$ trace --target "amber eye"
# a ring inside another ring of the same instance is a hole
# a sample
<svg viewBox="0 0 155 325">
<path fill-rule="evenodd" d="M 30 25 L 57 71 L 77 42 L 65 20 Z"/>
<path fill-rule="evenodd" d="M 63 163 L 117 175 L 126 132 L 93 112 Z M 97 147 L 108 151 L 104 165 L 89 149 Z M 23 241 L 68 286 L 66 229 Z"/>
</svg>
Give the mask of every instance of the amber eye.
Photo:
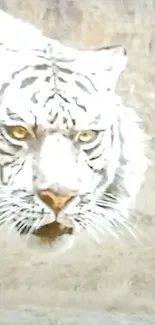
<svg viewBox="0 0 155 325">
<path fill-rule="evenodd" d="M 79 134 L 78 139 L 80 142 L 87 143 L 94 141 L 96 139 L 97 133 L 95 131 L 89 130 L 88 131 L 84 131 Z"/>
<path fill-rule="evenodd" d="M 11 126 L 9 127 L 8 128 L 8 133 L 14 138 L 18 140 L 23 140 L 27 138 L 29 138 L 27 137 L 31 134 L 28 131 L 28 130 L 21 126 Z"/>
</svg>

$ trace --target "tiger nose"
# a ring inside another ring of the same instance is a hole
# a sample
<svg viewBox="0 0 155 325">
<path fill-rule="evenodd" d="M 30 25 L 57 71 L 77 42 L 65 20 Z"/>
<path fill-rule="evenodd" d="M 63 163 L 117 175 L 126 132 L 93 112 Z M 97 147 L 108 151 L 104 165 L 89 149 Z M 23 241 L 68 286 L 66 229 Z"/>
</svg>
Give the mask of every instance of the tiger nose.
<svg viewBox="0 0 155 325">
<path fill-rule="evenodd" d="M 61 195 L 57 193 L 55 193 L 49 190 L 40 190 L 38 194 L 41 200 L 45 203 L 56 212 L 60 212 L 67 204 L 68 203 L 74 198 L 74 195 L 72 194 L 65 195 Z"/>
</svg>

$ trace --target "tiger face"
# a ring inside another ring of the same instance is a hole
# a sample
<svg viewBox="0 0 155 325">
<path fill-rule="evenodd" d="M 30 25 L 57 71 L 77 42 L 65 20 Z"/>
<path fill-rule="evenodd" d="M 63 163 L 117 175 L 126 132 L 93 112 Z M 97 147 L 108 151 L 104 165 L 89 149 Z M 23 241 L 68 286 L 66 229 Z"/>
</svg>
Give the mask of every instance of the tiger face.
<svg viewBox="0 0 155 325">
<path fill-rule="evenodd" d="M 49 43 L 46 50 L 30 50 L 26 52 L 20 51 L 9 51 L 4 45 L 2 56 L 1 65 L 7 64 L 6 57 L 11 58 L 9 62 L 9 71 L 0 77 L 1 86 L 0 93 L 1 98 L 0 121 L 0 160 L 1 164 L 0 197 L 0 226 L 4 224 L 17 229 L 19 233 L 31 234 L 44 225 L 55 221 L 73 229 L 73 234 L 82 230 L 86 230 L 93 234 L 107 231 L 116 235 L 112 229 L 113 225 L 126 223 L 129 203 L 136 194 L 142 181 L 147 164 L 144 153 L 144 136 L 139 127 L 136 114 L 130 109 L 126 109 L 115 94 L 115 86 L 118 78 L 126 63 L 126 57 L 122 48 L 104 48 L 97 51 L 85 51 L 73 50 L 48 40 Z M 16 57 L 16 69 L 13 63 Z"/>
<path fill-rule="evenodd" d="M 2 170 L 2 189 L 4 200 L 8 201 L 4 206 L 5 211 L 2 220 L 16 220 L 15 222 L 20 228 L 31 227 L 33 231 L 36 226 L 40 227 L 44 222 L 52 222 L 56 220 L 65 224 L 72 224 L 80 221 L 83 226 L 86 222 L 85 214 L 91 214 L 97 194 L 104 190 L 109 182 L 107 166 L 110 160 L 112 143 L 110 107 L 106 119 L 103 114 L 105 105 L 110 105 L 111 99 L 108 92 L 104 97 L 105 103 L 95 90 L 93 95 L 82 88 L 82 84 L 73 86 L 66 83 L 66 89 L 61 91 L 61 86 L 54 87 L 57 77 L 53 78 L 45 75 L 44 79 L 36 76 L 40 70 L 35 68 L 35 75 L 31 70 L 31 77 L 22 78 L 22 70 L 20 76 L 21 83 L 19 85 L 19 76 L 15 76 L 10 85 L 6 88 L 1 105 L 0 124 L 0 142 Z M 46 200 L 42 199 L 42 194 L 45 190 L 48 194 L 52 193 L 60 198 L 71 198 L 59 208 L 52 205 L 52 198 L 48 205 Z M 18 214 L 23 217 L 18 218 Z"/>
</svg>

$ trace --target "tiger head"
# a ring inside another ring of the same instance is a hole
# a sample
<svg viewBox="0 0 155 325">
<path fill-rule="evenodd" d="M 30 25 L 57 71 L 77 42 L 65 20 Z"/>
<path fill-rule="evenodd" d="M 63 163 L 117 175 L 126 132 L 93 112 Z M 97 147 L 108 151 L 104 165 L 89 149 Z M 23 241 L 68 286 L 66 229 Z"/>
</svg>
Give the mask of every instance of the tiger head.
<svg viewBox="0 0 155 325">
<path fill-rule="evenodd" d="M 10 49 L 3 44 L 1 50 L 1 67 L 4 71 L 0 78 L 0 96 L 1 100 L 0 119 L 0 155 L 1 169 L 0 192 L 0 225 L 4 224 L 16 228 L 19 233 L 32 234 L 43 226 L 56 221 L 73 229 L 73 234 L 82 230 L 87 230 L 91 233 L 103 233 L 107 231 L 116 233 L 111 229 L 113 224 L 123 223 L 127 216 L 126 211 L 128 199 L 134 196 L 140 185 L 146 166 L 143 149 L 143 135 L 138 126 L 136 114 L 131 110 L 127 111 L 122 105 L 119 98 L 115 94 L 115 87 L 120 74 L 124 70 L 127 60 L 124 50 L 120 47 L 112 47 L 95 50 L 80 50 L 72 49 L 56 42 L 48 40 L 47 47 L 42 49 L 18 50 Z M 136 164 L 139 160 L 141 164 L 141 168 Z"/>
</svg>

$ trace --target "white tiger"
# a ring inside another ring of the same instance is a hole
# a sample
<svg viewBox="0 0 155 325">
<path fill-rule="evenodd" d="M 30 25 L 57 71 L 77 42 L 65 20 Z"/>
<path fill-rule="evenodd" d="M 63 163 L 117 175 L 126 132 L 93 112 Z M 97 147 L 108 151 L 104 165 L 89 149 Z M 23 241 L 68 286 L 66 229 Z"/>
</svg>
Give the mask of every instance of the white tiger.
<svg viewBox="0 0 155 325">
<path fill-rule="evenodd" d="M 115 93 L 115 88 L 117 81 L 127 62 L 127 58 L 124 49 L 120 47 L 109 47 L 96 50 L 79 50 L 65 46 L 57 41 L 45 37 L 34 27 L 0 11 L 0 141 L 0 168 L 1 172 L 0 189 L 0 226 L 5 225 L 16 228 L 19 233 L 31 234 L 44 225 L 55 221 L 73 228 L 72 234 L 65 236 L 64 245 L 71 239 L 75 239 L 78 232 L 87 231 L 96 237 L 107 232 L 116 236 L 120 226 L 128 227 L 128 210 L 132 205 L 144 177 L 148 162 L 144 152 L 145 146 L 145 136 L 139 125 L 139 120 L 135 112 L 130 108 L 124 107 L 120 99 Z"/>
</svg>

